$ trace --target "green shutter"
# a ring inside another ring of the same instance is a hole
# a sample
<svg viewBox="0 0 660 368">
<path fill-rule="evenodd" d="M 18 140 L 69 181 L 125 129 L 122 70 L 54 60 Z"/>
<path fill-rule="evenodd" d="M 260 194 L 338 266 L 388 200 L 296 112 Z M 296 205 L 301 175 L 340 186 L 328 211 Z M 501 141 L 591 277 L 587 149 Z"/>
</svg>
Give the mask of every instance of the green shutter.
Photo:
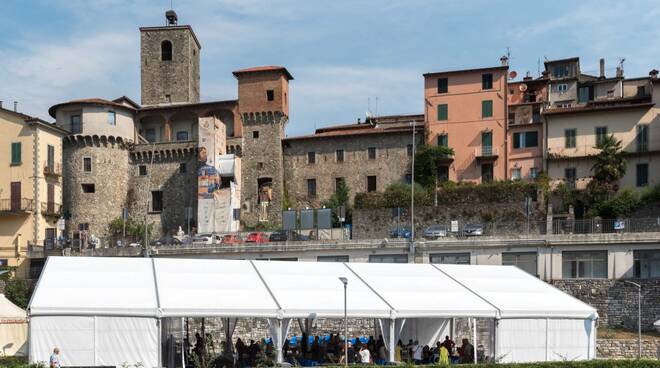
<svg viewBox="0 0 660 368">
<path fill-rule="evenodd" d="M 482 102 L 482 118 L 492 117 L 493 115 L 493 104 L 492 100 L 485 100 L 483 101 Z"/>
<path fill-rule="evenodd" d="M 448 147 L 448 135 L 446 134 L 440 134 L 442 135 L 438 135 L 437 140 L 438 146 L 444 147 Z"/>
<path fill-rule="evenodd" d="M 441 104 L 437 106 L 437 120 L 441 121 L 445 121 L 448 120 L 448 105 L 446 104 Z"/>
<path fill-rule="evenodd" d="M 11 163 L 14 164 L 20 164 L 21 162 L 21 143 L 19 142 L 13 142 L 11 146 Z"/>
</svg>

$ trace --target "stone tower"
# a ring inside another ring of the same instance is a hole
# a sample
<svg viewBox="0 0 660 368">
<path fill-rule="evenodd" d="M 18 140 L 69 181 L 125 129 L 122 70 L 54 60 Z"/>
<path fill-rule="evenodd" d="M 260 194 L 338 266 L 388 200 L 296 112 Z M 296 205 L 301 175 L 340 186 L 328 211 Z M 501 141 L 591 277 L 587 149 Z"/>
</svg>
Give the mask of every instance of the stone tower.
<svg viewBox="0 0 660 368">
<path fill-rule="evenodd" d="M 200 85 L 200 54 L 201 46 L 190 25 L 178 25 L 176 13 L 172 10 L 166 12 L 167 25 L 155 27 L 141 27 L 141 105 L 152 105 L 174 103 L 199 103 Z"/>
<path fill-rule="evenodd" d="M 233 73 L 238 81 L 239 110 L 243 125 L 242 176 L 242 222 L 247 226 L 253 226 L 260 222 L 281 222 L 281 214 L 284 197 L 282 141 L 285 125 L 288 120 L 288 92 L 289 82 L 293 78 L 286 68 L 277 66 L 268 66 L 240 70 Z"/>
</svg>

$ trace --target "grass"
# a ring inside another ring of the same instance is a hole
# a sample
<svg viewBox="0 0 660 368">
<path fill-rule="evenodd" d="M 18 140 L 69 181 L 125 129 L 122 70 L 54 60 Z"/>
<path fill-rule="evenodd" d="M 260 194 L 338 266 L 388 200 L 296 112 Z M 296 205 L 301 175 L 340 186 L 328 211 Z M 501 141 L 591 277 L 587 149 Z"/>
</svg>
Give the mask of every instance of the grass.
<svg viewBox="0 0 660 368">
<path fill-rule="evenodd" d="M 638 332 L 635 330 L 628 330 L 613 328 L 604 328 L 600 327 L 597 332 L 597 337 L 600 339 L 607 339 L 636 340 L 638 337 Z M 660 341 L 660 334 L 656 331 L 642 331 L 642 339 Z"/>
</svg>

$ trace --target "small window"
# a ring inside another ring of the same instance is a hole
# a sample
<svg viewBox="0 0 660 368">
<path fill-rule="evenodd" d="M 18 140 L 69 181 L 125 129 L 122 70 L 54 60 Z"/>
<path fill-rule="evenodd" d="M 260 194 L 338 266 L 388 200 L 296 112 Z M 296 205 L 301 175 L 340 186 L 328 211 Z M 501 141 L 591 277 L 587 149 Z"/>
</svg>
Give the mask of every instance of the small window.
<svg viewBox="0 0 660 368">
<path fill-rule="evenodd" d="M 83 160 L 83 172 L 92 172 L 92 158 L 90 157 L 84 157 Z"/>
<path fill-rule="evenodd" d="M 368 150 L 368 159 L 371 160 L 375 160 L 376 158 L 376 148 L 374 147 L 369 147 Z"/>
<path fill-rule="evenodd" d="M 71 133 L 74 134 L 78 134 L 82 133 L 82 126 L 81 115 L 73 115 L 70 117 L 71 129 Z"/>
<path fill-rule="evenodd" d="M 171 61 L 172 59 L 172 44 L 170 41 L 166 40 L 161 43 L 161 60 L 164 61 Z"/>
<path fill-rule="evenodd" d="M 608 270 L 607 251 L 564 251 L 562 254 L 562 279 L 588 278 L 608 278 Z"/>
<path fill-rule="evenodd" d="M 165 100 L 167 103 L 171 103 L 172 102 L 171 95 L 172 94 L 166 94 L 165 96 Z"/>
<path fill-rule="evenodd" d="M 485 163 L 481 165 L 481 177 L 482 183 L 487 183 L 492 182 L 494 177 L 493 170 L 493 164 L 491 163 Z"/>
<path fill-rule="evenodd" d="M 641 163 L 636 165 L 636 185 L 639 187 L 643 187 L 648 185 L 648 163 Z"/>
<path fill-rule="evenodd" d="M 649 128 L 648 124 L 643 124 L 645 125 L 638 125 L 637 127 L 636 144 L 638 153 L 639 152 L 647 152 L 649 144 L 648 145 L 649 137 L 648 132 Z"/>
<path fill-rule="evenodd" d="M 55 164 L 55 147 L 51 145 L 47 145 L 47 166 L 50 168 L 54 168 Z"/>
<path fill-rule="evenodd" d="M 448 119 L 448 105 L 446 104 L 441 104 L 437 105 L 437 120 L 440 121 L 447 121 Z"/>
<path fill-rule="evenodd" d="M 448 78 L 439 78 L 437 81 L 437 93 L 447 93 L 448 91 Z"/>
<path fill-rule="evenodd" d="M 444 133 L 445 134 L 439 134 L 437 137 L 437 144 L 438 146 L 448 148 L 448 134 Z"/>
<path fill-rule="evenodd" d="M 513 148 L 516 149 L 523 148 L 538 147 L 538 131 L 530 131 L 528 132 L 518 132 L 513 134 Z"/>
<path fill-rule="evenodd" d="M 482 90 L 489 90 L 493 88 L 493 74 L 491 73 L 487 73 L 489 74 L 482 74 Z"/>
<path fill-rule="evenodd" d="M 178 131 L 176 134 L 176 140 L 179 141 L 187 141 L 189 140 L 189 136 L 187 131 Z"/>
<path fill-rule="evenodd" d="M 529 169 L 529 175 L 531 179 L 536 179 L 538 176 L 538 168 L 533 167 Z"/>
<path fill-rule="evenodd" d="M 180 163 L 179 166 L 179 172 L 180 174 L 184 174 L 187 173 L 187 164 L 185 163 Z"/>
<path fill-rule="evenodd" d="M 644 86 L 638 86 L 637 89 L 637 95 L 638 97 L 642 97 L 646 95 L 646 87 Z"/>
<path fill-rule="evenodd" d="M 565 168 L 565 178 L 566 182 L 570 183 L 574 183 L 577 177 L 577 173 L 576 168 L 572 167 L 574 168 Z"/>
<path fill-rule="evenodd" d="M 377 176 L 367 176 L 367 192 L 373 192 L 377 191 Z"/>
<path fill-rule="evenodd" d="M 273 101 L 274 99 L 274 90 L 267 90 L 266 92 L 267 96 L 267 100 L 269 101 Z"/>
<path fill-rule="evenodd" d="M 114 111 L 108 111 L 108 124 L 114 126 L 116 125 L 116 112 Z"/>
<path fill-rule="evenodd" d="M 555 78 L 567 77 L 569 74 L 569 69 L 568 65 L 558 65 L 553 67 L 553 74 Z"/>
<path fill-rule="evenodd" d="M 262 162 L 257 162 L 257 169 L 261 170 L 262 169 L 264 168 L 264 163 Z"/>
<path fill-rule="evenodd" d="M 437 177 L 439 182 L 445 182 L 449 181 L 449 166 L 445 165 L 439 165 L 437 171 Z"/>
<path fill-rule="evenodd" d="M 494 116 L 493 115 L 493 101 L 491 100 L 486 100 L 482 101 L 482 118 L 486 118 Z"/>
<path fill-rule="evenodd" d="M 560 84 L 559 83 L 556 87 L 556 91 L 560 93 L 563 93 L 567 92 L 568 89 L 568 85 L 564 83 Z"/>
<path fill-rule="evenodd" d="M 439 254 L 430 254 L 430 263 L 441 264 L 457 264 L 470 265 L 470 253 L 441 253 Z"/>
<path fill-rule="evenodd" d="M 315 152 L 308 152 L 307 155 L 307 163 L 310 164 L 315 164 L 316 162 L 316 156 Z"/>
<path fill-rule="evenodd" d="M 512 169 L 511 180 L 520 180 L 521 178 L 521 168 L 514 168 Z"/>
<path fill-rule="evenodd" d="M 152 212 L 162 212 L 163 208 L 163 192 L 161 191 L 153 191 L 151 192 L 152 196 L 152 207 L 151 205 Z"/>
<path fill-rule="evenodd" d="M 406 149 L 407 151 L 407 155 L 408 157 L 412 157 L 413 155 L 413 146 L 414 145 L 411 144 L 407 145 Z"/>
<path fill-rule="evenodd" d="M 254 139 L 258 139 L 259 137 L 259 132 L 260 131 L 256 130 L 252 132 L 252 136 Z"/>
<path fill-rule="evenodd" d="M 595 128 L 596 142 L 596 146 L 598 147 L 602 145 L 608 133 L 607 134 L 608 130 L 607 127 L 597 127 Z"/>
<path fill-rule="evenodd" d="M 336 161 L 339 162 L 343 162 L 344 160 L 344 150 L 342 149 L 338 149 L 340 150 L 336 150 Z"/>
<path fill-rule="evenodd" d="M 565 132 L 565 148 L 575 148 L 576 146 L 576 134 L 577 130 L 575 129 L 566 129 Z"/>
<path fill-rule="evenodd" d="M 337 177 L 336 179 L 335 177 L 335 192 L 337 191 L 340 185 L 342 185 L 342 182 L 345 186 L 345 178 L 341 177 Z"/>
<path fill-rule="evenodd" d="M 316 196 L 316 179 L 307 179 L 307 197 L 311 199 L 315 198 Z"/>
<path fill-rule="evenodd" d="M 147 166 L 145 165 L 139 165 L 138 168 L 138 175 L 141 176 L 146 176 L 147 174 Z"/>
<path fill-rule="evenodd" d="M 13 142 L 11 145 L 11 164 L 13 165 L 17 165 L 21 164 L 21 150 L 21 142 Z"/>
<path fill-rule="evenodd" d="M 78 228 L 79 231 L 88 231 L 89 229 L 89 223 L 79 223 Z"/>
<path fill-rule="evenodd" d="M 81 188 L 83 193 L 95 193 L 95 184 L 81 184 Z"/>
</svg>

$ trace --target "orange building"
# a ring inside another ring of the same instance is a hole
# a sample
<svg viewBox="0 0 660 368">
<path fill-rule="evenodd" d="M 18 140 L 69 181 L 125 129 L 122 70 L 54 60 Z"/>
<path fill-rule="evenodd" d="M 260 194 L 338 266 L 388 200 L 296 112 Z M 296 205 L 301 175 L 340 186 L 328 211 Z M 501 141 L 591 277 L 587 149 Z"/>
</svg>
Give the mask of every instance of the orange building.
<svg viewBox="0 0 660 368">
<path fill-rule="evenodd" d="M 505 142 L 507 125 L 507 79 L 508 65 L 493 67 L 430 73 L 424 74 L 425 82 L 425 121 L 427 133 L 427 144 L 448 146 L 454 150 L 454 157 L 447 157 L 446 164 L 439 167 L 438 175 L 442 179 L 454 181 L 488 182 L 494 180 L 502 180 L 507 178 L 507 151 Z"/>
<path fill-rule="evenodd" d="M 530 180 L 536 178 L 543 169 L 544 136 L 543 131 L 543 120 L 541 114 L 543 105 L 547 100 L 547 91 L 548 77 L 534 79 L 529 76 L 520 81 L 508 83 L 508 123 L 507 135 L 508 177 L 513 180 L 522 179 Z"/>
</svg>

